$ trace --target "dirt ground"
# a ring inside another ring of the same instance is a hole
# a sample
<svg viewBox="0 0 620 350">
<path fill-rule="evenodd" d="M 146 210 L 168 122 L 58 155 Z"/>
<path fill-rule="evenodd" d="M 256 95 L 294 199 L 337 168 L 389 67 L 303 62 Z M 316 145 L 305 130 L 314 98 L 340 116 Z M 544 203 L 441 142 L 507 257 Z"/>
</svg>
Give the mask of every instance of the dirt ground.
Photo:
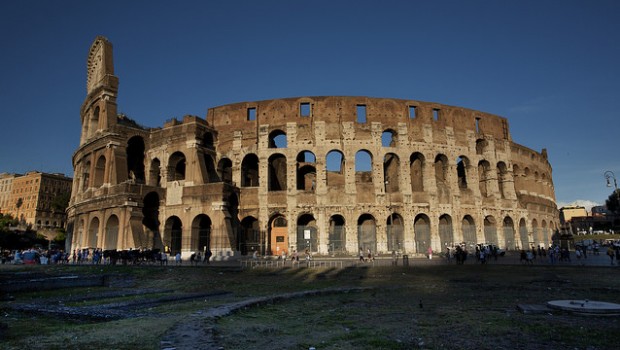
<svg viewBox="0 0 620 350">
<path fill-rule="evenodd" d="M 582 316 L 549 310 L 539 313 L 524 314 L 516 308 L 520 305 L 543 305 L 549 300 L 584 299 L 620 303 L 620 269 L 615 267 L 490 265 L 443 265 L 416 267 L 373 267 L 361 266 L 342 269 L 327 268 L 241 269 L 228 267 L 90 266 L 0 267 L 4 280 L 14 273 L 44 273 L 50 275 L 83 274 L 106 274 L 128 277 L 133 283 L 109 287 L 95 287 L 15 293 L 0 303 L 2 348 L 13 349 L 285 349 L 486 349 L 617 349 L 620 333 L 620 316 Z M 28 305 L 41 309 L 54 305 L 58 309 L 106 311 L 119 306 L 128 315 L 107 320 L 19 309 L 17 305 Z"/>
</svg>

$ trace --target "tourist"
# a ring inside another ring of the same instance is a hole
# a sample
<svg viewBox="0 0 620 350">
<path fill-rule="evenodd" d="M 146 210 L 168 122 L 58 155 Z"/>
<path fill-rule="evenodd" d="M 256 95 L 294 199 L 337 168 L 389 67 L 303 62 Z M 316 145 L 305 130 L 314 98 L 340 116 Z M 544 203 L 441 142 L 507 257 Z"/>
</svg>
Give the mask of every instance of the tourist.
<svg viewBox="0 0 620 350">
<path fill-rule="evenodd" d="M 433 252 L 432 247 L 429 246 L 427 250 L 428 258 L 429 260 L 433 260 L 432 259 Z"/>
<path fill-rule="evenodd" d="M 181 253 L 179 252 L 177 252 L 175 256 L 175 261 L 176 265 L 181 265 L 182 263 Z"/>
</svg>

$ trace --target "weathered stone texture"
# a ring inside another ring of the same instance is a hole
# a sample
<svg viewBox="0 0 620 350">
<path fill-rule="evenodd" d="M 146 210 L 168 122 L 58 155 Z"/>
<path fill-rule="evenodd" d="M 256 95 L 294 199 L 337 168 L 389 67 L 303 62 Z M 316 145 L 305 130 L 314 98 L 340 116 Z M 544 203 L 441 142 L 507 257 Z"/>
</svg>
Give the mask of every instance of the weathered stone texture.
<svg viewBox="0 0 620 350">
<path fill-rule="evenodd" d="M 231 104 L 209 109 L 205 120 L 191 115 L 166 122 L 162 128 L 146 129 L 122 116 L 115 118 L 118 79 L 111 74 L 111 45 L 102 37 L 94 41 L 106 61 L 107 70 L 98 74 L 89 55 L 88 95 L 82 109 L 82 141 L 74 156 L 75 184 L 69 213 L 73 224 L 73 247 L 95 246 L 105 248 L 164 247 L 187 254 L 207 248 L 221 255 L 288 253 L 307 249 L 322 254 L 356 254 L 360 248 L 378 253 L 392 252 L 423 253 L 430 247 L 436 251 L 463 242 L 470 246 L 485 242 L 513 249 L 548 243 L 559 222 L 550 167 L 545 150 L 540 153 L 512 142 L 506 118 L 474 110 L 414 100 L 361 97 L 301 97 Z"/>
</svg>

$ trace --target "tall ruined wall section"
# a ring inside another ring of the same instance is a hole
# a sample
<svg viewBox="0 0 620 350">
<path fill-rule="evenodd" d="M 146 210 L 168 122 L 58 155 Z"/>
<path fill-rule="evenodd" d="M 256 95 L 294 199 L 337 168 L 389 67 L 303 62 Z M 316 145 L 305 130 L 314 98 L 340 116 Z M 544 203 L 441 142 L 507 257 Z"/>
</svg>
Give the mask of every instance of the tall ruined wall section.
<svg viewBox="0 0 620 350">
<path fill-rule="evenodd" d="M 560 218 L 555 202 L 551 168 L 545 150 L 540 153 L 512 142 L 506 118 L 474 110 L 414 100 L 360 97 L 303 97 L 231 104 L 209 109 L 205 119 L 193 115 L 167 121 L 159 128 L 147 128 L 116 112 L 118 78 L 114 75 L 111 43 L 99 36 L 90 49 L 87 62 L 87 96 L 81 109 L 82 134 L 79 147 L 73 155 L 74 183 L 68 214 L 71 249 L 90 247 L 106 249 L 155 248 L 189 256 L 192 252 L 211 250 L 218 256 L 245 255 L 257 251 L 262 254 L 286 254 L 307 249 L 320 254 L 356 254 L 360 249 L 380 253 L 398 252 L 414 254 L 465 243 L 470 250 L 476 243 L 493 243 L 508 249 L 549 244 Z"/>
</svg>

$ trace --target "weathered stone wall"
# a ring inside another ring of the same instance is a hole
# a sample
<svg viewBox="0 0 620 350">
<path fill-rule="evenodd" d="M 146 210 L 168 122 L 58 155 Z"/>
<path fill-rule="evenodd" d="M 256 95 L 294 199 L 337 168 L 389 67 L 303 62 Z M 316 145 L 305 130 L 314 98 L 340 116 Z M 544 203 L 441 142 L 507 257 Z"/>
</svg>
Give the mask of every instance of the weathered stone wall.
<svg viewBox="0 0 620 350">
<path fill-rule="evenodd" d="M 81 144 L 74 156 L 75 178 L 73 195 L 69 212 L 75 226 L 72 248 L 93 245 L 105 248 L 166 248 L 186 255 L 209 248 L 220 256 L 253 253 L 278 254 L 307 249 L 322 254 L 356 254 L 359 249 L 380 253 L 398 251 L 411 254 L 426 252 L 429 247 L 436 251 L 464 242 L 471 248 L 477 243 L 492 243 L 512 249 L 536 244 L 548 245 L 559 222 L 550 167 L 545 150 L 540 153 L 512 142 L 506 118 L 464 108 L 412 100 L 360 97 L 303 97 L 231 104 L 209 109 L 205 119 L 193 116 L 167 121 L 162 128 L 148 129 L 122 117 L 102 123 L 100 117 L 93 117 L 93 105 L 114 113 L 118 80 L 105 74 L 101 84 L 89 81 L 90 91 L 82 109 L 83 134 Z"/>
</svg>

